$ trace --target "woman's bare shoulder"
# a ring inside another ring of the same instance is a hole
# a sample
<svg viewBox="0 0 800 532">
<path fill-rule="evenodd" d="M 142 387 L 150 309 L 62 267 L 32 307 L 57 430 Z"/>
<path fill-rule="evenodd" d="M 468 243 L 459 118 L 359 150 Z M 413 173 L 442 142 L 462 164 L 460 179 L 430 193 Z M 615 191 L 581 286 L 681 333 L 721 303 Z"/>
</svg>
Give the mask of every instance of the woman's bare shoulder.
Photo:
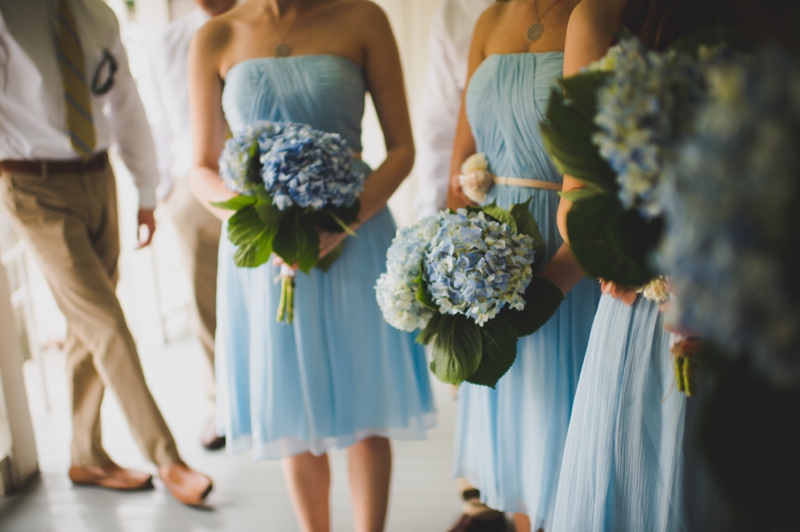
<svg viewBox="0 0 800 532">
<path fill-rule="evenodd" d="M 597 32 L 597 31 L 606 32 L 617 30 L 622 13 L 629 0 L 581 0 L 573 10 L 569 20 L 569 27 L 575 30 Z"/>
<path fill-rule="evenodd" d="M 237 13 L 228 12 L 211 19 L 198 30 L 193 39 L 193 46 L 202 50 L 206 53 L 210 53 L 221 52 L 229 44 L 233 37 L 235 20 L 237 20 Z M 234 8 L 233 12 L 239 8 Z"/>
</svg>

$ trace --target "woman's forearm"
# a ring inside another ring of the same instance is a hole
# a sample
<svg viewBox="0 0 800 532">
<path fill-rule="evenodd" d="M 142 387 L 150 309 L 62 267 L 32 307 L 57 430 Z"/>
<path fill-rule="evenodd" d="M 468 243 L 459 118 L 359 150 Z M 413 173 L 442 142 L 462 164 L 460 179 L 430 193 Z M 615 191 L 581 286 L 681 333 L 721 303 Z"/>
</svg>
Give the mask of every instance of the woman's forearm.
<svg viewBox="0 0 800 532">
<path fill-rule="evenodd" d="M 575 287 L 585 276 L 585 274 L 577 262 L 568 244 L 564 243 L 552 258 L 542 269 L 539 274 L 553 282 L 565 295 Z"/>
<path fill-rule="evenodd" d="M 363 223 L 382 210 L 386 205 L 389 199 L 409 174 L 413 165 L 414 155 L 414 149 L 411 145 L 388 149 L 385 161 L 367 177 L 363 191 L 360 197 L 361 206 L 359 214 L 359 223 Z"/>
<path fill-rule="evenodd" d="M 228 219 L 233 213 L 233 211 L 216 208 L 211 205 L 212 202 L 225 202 L 238 194 L 226 188 L 218 173 L 210 168 L 204 167 L 195 167 L 190 172 L 188 178 L 189 185 L 192 192 L 200 203 L 216 217 L 223 221 Z"/>
</svg>

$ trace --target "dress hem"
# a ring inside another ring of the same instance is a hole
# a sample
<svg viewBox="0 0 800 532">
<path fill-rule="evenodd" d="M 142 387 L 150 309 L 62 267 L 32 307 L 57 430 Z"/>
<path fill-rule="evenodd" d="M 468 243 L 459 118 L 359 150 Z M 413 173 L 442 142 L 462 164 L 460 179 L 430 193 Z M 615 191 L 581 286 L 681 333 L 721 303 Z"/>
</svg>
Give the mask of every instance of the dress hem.
<svg viewBox="0 0 800 532">
<path fill-rule="evenodd" d="M 400 427 L 369 428 L 342 435 L 332 436 L 311 441 L 302 440 L 295 437 L 286 437 L 254 446 L 252 435 L 246 434 L 227 438 L 226 448 L 228 453 L 234 454 L 252 450 L 254 461 L 269 460 L 277 460 L 308 452 L 316 456 L 320 456 L 331 450 L 343 449 L 371 437 L 383 437 L 393 440 L 410 441 L 427 439 L 427 431 L 436 426 L 436 412 L 430 412 L 409 421 L 408 426 Z"/>
</svg>

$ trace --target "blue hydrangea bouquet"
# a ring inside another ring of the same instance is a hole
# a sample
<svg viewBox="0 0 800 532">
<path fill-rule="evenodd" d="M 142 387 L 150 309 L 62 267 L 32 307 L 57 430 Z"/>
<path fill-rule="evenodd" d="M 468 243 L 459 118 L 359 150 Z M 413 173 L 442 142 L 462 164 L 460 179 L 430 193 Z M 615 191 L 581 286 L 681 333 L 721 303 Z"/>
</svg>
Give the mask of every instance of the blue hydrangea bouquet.
<svg viewBox="0 0 800 532">
<path fill-rule="evenodd" d="M 699 56 L 673 50 L 661 53 L 648 50 L 635 38 L 625 38 L 602 59 L 576 75 L 562 80 L 563 91 L 554 90 L 541 128 L 547 148 L 555 164 L 565 173 L 583 181 L 586 187 L 566 195 L 574 204 L 567 217 L 567 227 L 573 252 L 585 271 L 591 276 L 643 291 L 653 282 L 659 283 L 659 271 L 653 268 L 649 260 L 662 235 L 664 222 L 658 199 L 658 184 L 672 156 L 671 145 L 684 134 L 691 121 L 694 103 L 704 90 L 699 70 L 703 63 L 712 60 L 716 52 L 701 47 Z M 665 290 L 652 290 L 663 296 Z"/>
<path fill-rule="evenodd" d="M 418 341 L 426 345 L 433 342 L 432 372 L 443 382 L 458 385 L 465 382 L 494 387 L 516 359 L 517 339 L 535 332 L 553 315 L 563 299 L 561 291 L 547 279 L 532 273 L 544 256 L 543 239 L 526 203 L 506 210 L 493 205 L 448 211 L 425 218 L 414 226 L 399 230 L 387 254 L 387 272 L 381 275 L 376 286 L 377 299 L 386 321 L 394 327 L 409 332 L 421 329 Z"/>
<path fill-rule="evenodd" d="M 261 121 L 253 124 L 235 134 L 227 140 L 219 162 L 221 178 L 229 189 L 241 194 L 225 202 L 213 203 L 215 207 L 237 211 L 228 221 L 228 238 L 238 247 L 233 258 L 237 266 L 253 268 L 266 263 L 274 252 L 286 264 L 281 268 L 282 294 L 277 320 L 293 323 L 294 266 L 307 273 L 316 266 L 325 269 L 341 254 L 341 246 L 321 259 L 318 229 L 354 234 L 348 226 L 356 221 L 360 206 L 358 198 L 366 176 L 353 167 L 353 152 L 338 134 L 319 131 L 305 124 Z"/>
<path fill-rule="evenodd" d="M 756 523 L 763 530 L 797 530 L 797 479 L 800 475 L 796 421 L 800 416 L 800 285 L 797 274 L 800 242 L 800 64 L 796 55 L 772 46 L 710 66 L 705 73 L 710 88 L 695 114 L 692 132 L 679 143 L 676 158 L 659 191 L 661 207 L 669 223 L 657 255 L 659 265 L 668 272 L 675 297 L 670 313 L 679 327 L 706 337 L 703 366 L 713 373 L 698 432 L 708 465 L 733 508 L 742 509 L 737 520 Z"/>
</svg>

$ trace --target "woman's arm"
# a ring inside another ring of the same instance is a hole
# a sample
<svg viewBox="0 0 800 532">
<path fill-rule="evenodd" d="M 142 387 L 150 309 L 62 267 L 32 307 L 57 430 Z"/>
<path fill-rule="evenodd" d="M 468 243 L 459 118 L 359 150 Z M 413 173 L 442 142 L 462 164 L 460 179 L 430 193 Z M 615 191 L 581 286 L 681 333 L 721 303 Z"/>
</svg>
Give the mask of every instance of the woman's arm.
<svg viewBox="0 0 800 532">
<path fill-rule="evenodd" d="M 412 170 L 415 155 L 412 131 L 406 98 L 404 80 L 399 52 L 388 18 L 382 9 L 376 5 L 371 3 L 366 6 L 362 26 L 364 30 L 364 67 L 367 83 L 384 136 L 387 155 L 385 161 L 369 175 L 360 198 L 361 204 L 359 220 L 363 223 L 384 208 L 392 195 Z"/>
<path fill-rule="evenodd" d="M 564 58 L 564 76 L 567 77 L 577 73 L 584 67 L 601 58 L 605 55 L 613 39 L 613 33 L 618 27 L 618 22 L 627 0 L 584 0 L 573 10 L 568 24 Z M 557 222 L 560 233 L 565 242 L 548 264 L 542 269 L 541 274 L 555 283 L 565 294 L 575 286 L 584 276 L 568 244 L 569 240 L 566 223 L 566 217 L 572 205 L 570 201 L 562 197 L 559 204 L 557 215 Z M 572 176 L 564 175 L 562 190 L 567 193 L 584 187 L 583 183 Z M 626 302 L 630 301 L 630 294 L 619 294 L 620 290 L 615 287 L 606 285 L 603 291 L 617 297 L 622 297 Z"/>
<path fill-rule="evenodd" d="M 447 208 L 456 209 L 475 204 L 463 192 L 459 179 L 463 162 L 477 151 L 476 143 L 474 139 L 466 113 L 466 88 L 462 94 L 460 108 L 451 160 L 449 185 L 447 199 Z M 490 8 L 478 18 L 472 38 L 468 60 L 467 87 L 474 73 L 485 58 L 485 46 L 486 38 L 494 24 L 495 16 Z"/>
<path fill-rule="evenodd" d="M 581 69 L 602 58 L 607 52 L 613 39 L 613 34 L 619 27 L 619 21 L 627 0 L 584 0 L 573 10 L 568 23 L 564 57 L 564 78 L 579 73 Z M 569 242 L 566 224 L 566 217 L 572 205 L 570 201 L 562 197 L 560 201 L 557 218 L 559 231 L 565 242 Z M 562 191 L 568 192 L 584 188 L 583 182 L 565 174 Z"/>
<path fill-rule="evenodd" d="M 231 37 L 230 26 L 223 21 L 216 19 L 209 22 L 197 32 L 190 45 L 189 66 L 189 84 L 193 150 L 193 167 L 188 176 L 190 188 L 201 204 L 217 217 L 224 220 L 231 216 L 233 212 L 212 207 L 210 203 L 228 200 L 236 194 L 225 187 L 219 175 L 218 161 L 222 150 L 227 132 L 227 126 L 221 103 L 221 97 L 223 84 L 220 74 L 220 58 Z"/>
</svg>

